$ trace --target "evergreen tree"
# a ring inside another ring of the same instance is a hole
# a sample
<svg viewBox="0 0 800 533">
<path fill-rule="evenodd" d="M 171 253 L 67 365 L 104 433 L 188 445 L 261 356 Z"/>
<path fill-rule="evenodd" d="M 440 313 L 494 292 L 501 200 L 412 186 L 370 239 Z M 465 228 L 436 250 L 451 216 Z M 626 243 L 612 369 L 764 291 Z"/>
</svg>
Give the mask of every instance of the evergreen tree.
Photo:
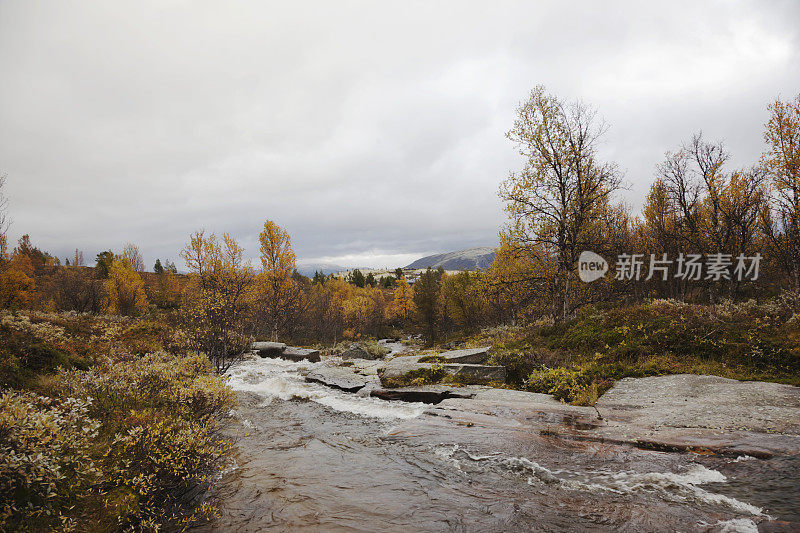
<svg viewBox="0 0 800 533">
<path fill-rule="evenodd" d="M 99 279 L 108 279 L 111 267 L 114 261 L 114 255 L 112 251 L 108 250 L 97 254 L 96 261 L 95 271 Z"/>
<path fill-rule="evenodd" d="M 439 320 L 439 313 L 440 287 L 443 270 L 433 270 L 429 267 L 420 277 L 414 286 L 413 294 L 413 298 L 417 311 L 417 319 L 427 343 L 432 344 L 435 340 L 437 336 L 437 328 Z"/>
<path fill-rule="evenodd" d="M 161 263 L 160 259 L 156 259 L 153 269 L 153 271 L 157 274 L 161 274 L 165 271 Z"/>
<path fill-rule="evenodd" d="M 366 279 L 362 272 L 358 269 L 354 269 L 348 277 L 347 281 L 352 284 L 360 288 L 365 287 Z"/>
</svg>

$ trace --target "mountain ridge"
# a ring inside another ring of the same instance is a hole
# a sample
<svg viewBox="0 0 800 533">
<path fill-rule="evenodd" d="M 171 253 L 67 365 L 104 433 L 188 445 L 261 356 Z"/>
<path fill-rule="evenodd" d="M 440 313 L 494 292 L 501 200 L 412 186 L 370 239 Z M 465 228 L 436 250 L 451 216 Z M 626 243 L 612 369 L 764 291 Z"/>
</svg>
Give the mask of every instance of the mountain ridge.
<svg viewBox="0 0 800 533">
<path fill-rule="evenodd" d="M 443 268 L 447 270 L 484 270 L 489 268 L 494 260 L 495 256 L 495 247 L 483 246 L 485 247 L 475 247 L 466 249 L 427 256 L 416 260 L 405 267 L 406 269 Z"/>
</svg>

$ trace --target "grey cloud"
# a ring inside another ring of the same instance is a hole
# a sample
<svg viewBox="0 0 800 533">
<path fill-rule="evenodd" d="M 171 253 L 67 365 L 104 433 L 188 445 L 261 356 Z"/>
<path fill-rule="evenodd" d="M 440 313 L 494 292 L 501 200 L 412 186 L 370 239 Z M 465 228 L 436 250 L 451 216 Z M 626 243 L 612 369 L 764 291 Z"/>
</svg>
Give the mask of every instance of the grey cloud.
<svg viewBox="0 0 800 533">
<path fill-rule="evenodd" d="M 190 232 L 201 227 L 235 234 L 255 256 L 257 232 L 267 217 L 290 230 L 298 257 L 306 259 L 348 257 L 391 264 L 392 258 L 495 243 L 504 217 L 496 193 L 499 182 L 522 163 L 504 134 L 513 121 L 514 109 L 536 83 L 567 99 L 582 98 L 595 105 L 611 126 L 602 153 L 620 164 L 632 186 L 624 199 L 638 208 L 663 154 L 699 129 L 728 143 L 736 165 L 750 164 L 760 155 L 767 102 L 779 95 L 790 97 L 800 90 L 799 4 L 792 2 L 678 2 L 663 6 L 638 2 L 582 2 L 565 6 L 558 2 L 424 2 L 383 3 L 369 2 L 126 2 L 73 3 L 22 1 L 0 2 L 0 172 L 8 173 L 13 238 L 28 232 L 36 244 L 63 257 L 79 246 L 89 255 L 133 241 L 141 245 L 149 265 L 157 257 L 175 258 Z"/>
</svg>

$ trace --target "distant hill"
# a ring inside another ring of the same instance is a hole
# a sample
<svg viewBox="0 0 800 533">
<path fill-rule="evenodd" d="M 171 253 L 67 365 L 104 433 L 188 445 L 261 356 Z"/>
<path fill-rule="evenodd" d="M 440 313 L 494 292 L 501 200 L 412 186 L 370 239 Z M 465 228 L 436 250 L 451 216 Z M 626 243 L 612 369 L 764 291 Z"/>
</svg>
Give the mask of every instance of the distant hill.
<svg viewBox="0 0 800 533">
<path fill-rule="evenodd" d="M 296 266 L 299 273 L 308 277 L 313 277 L 316 271 L 326 275 L 345 270 L 347 269 L 340 265 L 325 263 L 309 263 L 305 264 L 301 263 Z"/>
<path fill-rule="evenodd" d="M 409 269 L 423 269 L 428 267 L 437 268 L 441 267 L 447 270 L 487 270 L 494 260 L 495 254 L 493 247 L 476 247 L 463 250 L 428 256 L 417 260 L 405 267 Z"/>
</svg>

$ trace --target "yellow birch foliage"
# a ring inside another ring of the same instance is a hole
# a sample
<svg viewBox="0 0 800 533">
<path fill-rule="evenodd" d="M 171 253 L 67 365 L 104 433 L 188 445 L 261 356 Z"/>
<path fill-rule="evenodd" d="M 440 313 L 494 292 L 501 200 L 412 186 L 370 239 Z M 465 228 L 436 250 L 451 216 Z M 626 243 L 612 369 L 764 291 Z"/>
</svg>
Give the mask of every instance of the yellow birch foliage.
<svg viewBox="0 0 800 533">
<path fill-rule="evenodd" d="M 404 325 L 408 323 L 415 311 L 415 307 L 413 297 L 413 289 L 408 283 L 404 277 L 400 277 L 397 281 L 394 295 L 393 306 L 394 316 L 398 318 Z"/>
<path fill-rule="evenodd" d="M 259 235 L 261 258 L 261 270 L 258 275 L 259 308 L 273 339 L 277 340 L 278 332 L 294 319 L 298 312 L 301 303 L 302 293 L 297 283 L 292 277 L 295 267 L 295 258 L 289 234 L 274 222 L 270 220 L 266 220 L 262 231 Z"/>
<path fill-rule="evenodd" d="M 134 315 L 145 311 L 149 305 L 144 288 L 144 284 L 141 278 L 126 259 L 117 257 L 112 263 L 109 273 L 109 277 L 105 283 L 106 290 L 108 297 L 108 312 L 112 314 L 127 315 Z"/>
</svg>

